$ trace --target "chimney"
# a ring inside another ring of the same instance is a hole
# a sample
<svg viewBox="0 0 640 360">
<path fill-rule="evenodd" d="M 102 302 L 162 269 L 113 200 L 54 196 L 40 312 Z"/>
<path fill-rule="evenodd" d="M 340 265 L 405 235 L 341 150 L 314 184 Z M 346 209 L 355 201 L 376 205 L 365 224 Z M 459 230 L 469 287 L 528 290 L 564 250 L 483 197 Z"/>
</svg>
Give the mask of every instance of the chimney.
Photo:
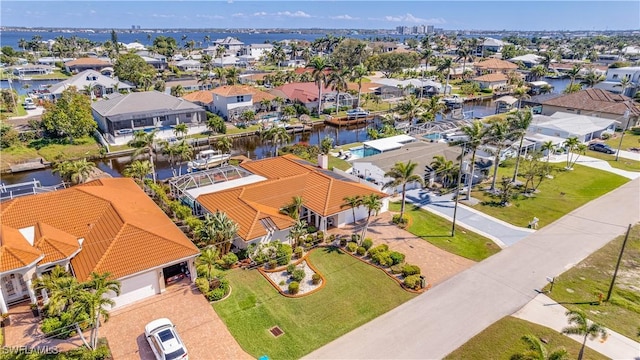
<svg viewBox="0 0 640 360">
<path fill-rule="evenodd" d="M 318 166 L 323 169 L 328 169 L 328 155 L 324 154 L 319 154 L 318 157 Z"/>
</svg>

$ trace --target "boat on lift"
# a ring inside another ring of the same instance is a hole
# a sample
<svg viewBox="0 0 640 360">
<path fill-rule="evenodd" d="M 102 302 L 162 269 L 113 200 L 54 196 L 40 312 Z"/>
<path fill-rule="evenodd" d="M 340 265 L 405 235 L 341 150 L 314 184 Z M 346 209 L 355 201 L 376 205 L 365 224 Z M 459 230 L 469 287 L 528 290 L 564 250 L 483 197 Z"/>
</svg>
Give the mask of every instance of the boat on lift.
<svg viewBox="0 0 640 360">
<path fill-rule="evenodd" d="M 212 150 L 203 150 L 196 155 L 196 159 L 188 162 L 187 167 L 188 172 L 196 170 L 202 170 L 212 168 L 220 165 L 226 162 L 230 159 L 231 155 L 229 154 L 225 154 L 220 151 Z"/>
</svg>

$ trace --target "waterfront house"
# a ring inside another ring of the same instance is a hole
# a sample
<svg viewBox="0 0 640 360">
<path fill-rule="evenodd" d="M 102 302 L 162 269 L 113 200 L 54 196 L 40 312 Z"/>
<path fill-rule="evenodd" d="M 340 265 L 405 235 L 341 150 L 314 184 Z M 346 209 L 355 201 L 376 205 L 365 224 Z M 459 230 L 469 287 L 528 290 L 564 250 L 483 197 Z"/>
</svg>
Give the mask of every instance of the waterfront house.
<svg viewBox="0 0 640 360">
<path fill-rule="evenodd" d="M 110 144 L 118 145 L 125 144 L 132 139 L 135 132 L 140 131 L 150 132 L 157 131 L 156 138 L 165 139 L 175 136 L 173 129 L 177 124 L 185 124 L 189 127 L 187 135 L 200 133 L 206 130 L 206 113 L 203 108 L 186 100 L 155 91 L 137 92 L 123 95 L 119 94 L 100 101 L 92 102 L 92 113 L 106 141 Z"/>
<path fill-rule="evenodd" d="M 605 90 L 594 88 L 590 88 L 573 93 L 554 97 L 540 102 L 542 107 L 541 112 L 542 115 L 551 115 L 557 112 L 564 112 L 605 118 L 619 121 L 618 128 L 626 128 L 638 125 L 640 114 L 640 110 L 634 103 L 633 99 L 623 95 L 618 94 L 614 94 Z"/>
<path fill-rule="evenodd" d="M 126 92 L 131 91 L 133 87 L 114 78 L 103 75 L 97 71 L 93 70 L 86 70 L 77 74 L 66 80 L 53 84 L 45 95 L 51 100 L 55 100 L 61 96 L 62 92 L 70 87 L 74 87 L 79 91 L 86 92 L 90 89 L 92 91 L 93 97 L 100 98 L 104 96 L 120 92 Z"/>
<path fill-rule="evenodd" d="M 507 43 L 501 40 L 496 39 L 492 38 L 487 38 L 477 47 L 475 55 L 478 56 L 486 56 L 490 53 L 497 53 L 502 51 L 502 49 Z"/>
<path fill-rule="evenodd" d="M 33 281 L 52 270 L 56 265 L 62 266 L 80 281 L 88 280 L 91 272 L 103 273 L 108 271 L 113 278 L 121 281 L 121 295 L 109 294 L 115 302 L 116 308 L 162 293 L 175 276 L 187 277 L 195 281 L 196 273 L 193 262 L 199 251 L 154 202 L 129 178 L 109 178 L 92 181 L 88 183 L 57 191 L 20 197 L 0 203 L 0 213 L 2 217 L 0 249 L 0 313 L 10 313 L 13 305 L 27 301 L 35 304 L 40 297 L 45 304 L 48 300 L 48 294 L 43 290 L 37 294 L 33 288 Z"/>
<path fill-rule="evenodd" d="M 340 227 L 353 222 L 353 210 L 343 205 L 345 196 L 362 196 L 377 193 L 382 199 L 381 213 L 388 210 L 388 200 L 386 194 L 325 169 L 319 168 L 293 155 L 285 155 L 277 157 L 245 162 L 238 166 L 207 170 L 184 176 L 171 182 L 172 191 L 180 196 L 185 203 L 193 203 L 195 214 L 223 212 L 239 225 L 239 231 L 233 243 L 236 248 L 244 249 L 251 243 L 265 243 L 275 240 L 288 241 L 289 230 L 294 224 L 294 219 L 281 213 L 280 209 L 290 203 L 295 196 L 300 196 L 304 200 L 300 215 L 300 219 L 322 231 L 336 227 Z M 357 221 L 367 217 L 367 210 L 363 205 L 355 209 Z"/>
<path fill-rule="evenodd" d="M 473 65 L 479 75 L 487 73 L 496 73 L 498 72 L 505 73 L 519 69 L 517 65 L 508 61 L 501 60 L 499 59 L 491 58 L 474 64 Z"/>
<path fill-rule="evenodd" d="M 610 68 L 606 71 L 606 80 L 595 85 L 594 88 L 607 90 L 615 94 L 621 94 L 632 98 L 636 93 L 640 84 L 640 66 L 636 66 L 634 67 Z M 621 79 L 627 79 L 630 81 L 629 86 L 623 89 L 621 83 Z"/>
<path fill-rule="evenodd" d="M 223 46 L 229 53 L 236 55 L 238 54 L 244 45 L 244 43 L 236 38 L 232 37 L 227 37 L 223 39 L 218 39 L 213 42 L 213 48 L 215 49 L 219 46 Z M 213 50 L 214 54 L 216 50 Z"/>
<path fill-rule="evenodd" d="M 46 65 L 35 64 L 27 64 L 25 65 L 21 65 L 13 68 L 13 74 L 20 77 L 26 77 L 34 75 L 45 75 L 52 74 L 54 70 L 54 67 Z"/>
<path fill-rule="evenodd" d="M 576 137 L 580 142 L 585 143 L 601 137 L 603 133 L 614 133 L 618 121 L 607 118 L 562 112 L 557 112 L 550 115 L 534 115 L 532 122 L 527 131 L 530 134 L 539 134 L 563 139 L 567 139 L 571 137 Z"/>
<path fill-rule="evenodd" d="M 242 47 L 241 52 L 240 50 L 240 55 L 248 56 L 255 60 L 259 60 L 268 54 L 273 50 L 273 44 L 250 44 Z"/>
<path fill-rule="evenodd" d="M 272 89 L 269 93 L 283 98 L 287 100 L 291 103 L 297 102 L 303 105 L 311 111 L 317 110 L 318 104 L 318 86 L 313 82 L 297 82 L 293 83 L 288 83 Z M 336 92 L 325 84 L 322 90 L 323 102 L 323 109 L 328 107 L 335 106 L 335 102 Z M 340 92 L 340 106 L 349 106 L 353 105 L 354 97 L 346 92 Z M 348 83 L 348 91 L 357 91 L 359 86 L 355 83 Z M 368 86 L 363 85 L 363 92 Z"/>
<path fill-rule="evenodd" d="M 521 63 L 527 68 L 531 68 L 541 63 L 542 57 L 538 55 L 532 54 L 527 54 L 519 56 L 509 59 L 510 62 L 517 63 Z"/>
<path fill-rule="evenodd" d="M 196 71 L 200 71 L 202 66 L 203 65 L 199 62 L 201 61 L 187 59 L 185 60 L 177 61 L 175 64 L 176 67 L 182 71 L 187 71 L 191 72 Z"/>
<path fill-rule="evenodd" d="M 181 97 L 184 98 L 183 99 L 205 108 L 207 111 L 214 112 L 213 107 L 213 95 L 212 91 L 208 90 L 200 90 L 198 91 L 191 92 Z"/>
<path fill-rule="evenodd" d="M 271 94 L 247 85 L 226 85 L 215 88 L 211 92 L 213 95 L 213 112 L 217 112 L 221 116 L 228 120 L 239 117 L 243 111 L 250 110 L 257 112 L 260 108 L 260 102 L 265 99 L 271 101 L 275 99 L 275 96 Z"/>
<path fill-rule="evenodd" d="M 80 58 L 70 61 L 64 63 L 65 68 L 67 72 L 75 74 L 79 73 L 86 70 L 94 70 L 101 73 L 103 69 L 112 67 L 111 62 L 106 60 L 96 58 L 87 57 L 83 58 Z"/>
</svg>

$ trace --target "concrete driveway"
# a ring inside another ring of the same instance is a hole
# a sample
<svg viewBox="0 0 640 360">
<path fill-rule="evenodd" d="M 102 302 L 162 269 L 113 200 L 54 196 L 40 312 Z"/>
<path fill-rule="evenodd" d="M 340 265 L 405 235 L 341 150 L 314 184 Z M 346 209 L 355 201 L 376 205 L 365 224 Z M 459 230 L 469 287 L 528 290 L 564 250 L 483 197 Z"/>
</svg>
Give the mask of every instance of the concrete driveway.
<svg viewBox="0 0 640 360">
<path fill-rule="evenodd" d="M 155 359 L 152 351 L 144 336 L 144 326 L 152 320 L 163 317 L 169 318 L 176 326 L 179 334 L 183 340 L 188 351 L 190 359 L 253 359 L 243 351 L 227 329 L 225 325 L 199 291 L 186 283 L 177 284 L 167 289 L 165 293 L 113 311 L 109 320 L 101 329 L 100 335 L 107 338 L 112 352 L 113 358 L 117 360 L 126 359 Z"/>
</svg>

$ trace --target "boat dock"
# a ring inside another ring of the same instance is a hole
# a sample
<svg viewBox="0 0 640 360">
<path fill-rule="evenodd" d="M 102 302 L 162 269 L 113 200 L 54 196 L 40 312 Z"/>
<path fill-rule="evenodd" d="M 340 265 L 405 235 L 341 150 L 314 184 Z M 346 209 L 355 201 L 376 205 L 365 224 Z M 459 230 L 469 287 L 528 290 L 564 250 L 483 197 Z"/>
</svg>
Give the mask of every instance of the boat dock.
<svg viewBox="0 0 640 360">
<path fill-rule="evenodd" d="M 10 165 L 10 172 L 15 173 L 34 170 L 43 169 L 50 165 L 50 162 L 46 162 L 41 158 L 37 159 L 32 159 L 21 163 Z"/>
<path fill-rule="evenodd" d="M 353 118 L 343 117 L 338 118 L 334 117 L 327 117 L 324 121 L 325 124 L 335 126 L 345 126 L 365 123 L 375 118 L 375 115 L 369 114 L 371 115 Z"/>
</svg>

